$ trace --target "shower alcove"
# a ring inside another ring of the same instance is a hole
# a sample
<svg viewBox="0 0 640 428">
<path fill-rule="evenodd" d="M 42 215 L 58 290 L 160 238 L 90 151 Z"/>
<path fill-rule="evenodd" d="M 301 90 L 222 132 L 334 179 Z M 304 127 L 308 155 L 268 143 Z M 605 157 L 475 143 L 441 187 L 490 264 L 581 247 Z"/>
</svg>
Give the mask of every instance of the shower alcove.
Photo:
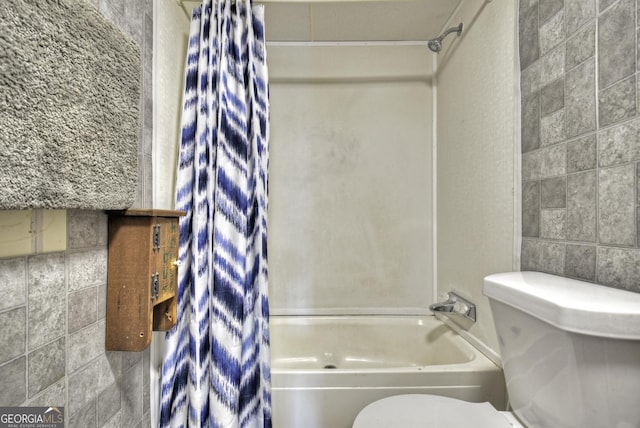
<svg viewBox="0 0 640 428">
<path fill-rule="evenodd" d="M 463 335 L 496 362 L 497 341 L 487 302 L 481 292 L 482 277 L 488 273 L 514 269 L 518 262 L 514 247 L 516 224 L 518 130 L 513 119 L 518 111 L 515 71 L 515 5 L 505 1 L 451 0 L 277 2 L 264 1 L 270 93 L 269 232 L 268 250 L 271 316 L 285 320 L 294 317 L 419 317 L 430 316 L 428 308 L 439 292 L 456 290 L 478 305 L 478 322 Z M 173 209 L 175 158 L 178 138 L 183 65 L 189 24 L 187 16 L 177 1 L 156 3 L 156 28 L 154 51 L 154 171 L 155 201 L 157 209 Z M 463 35 L 448 35 L 439 54 L 429 51 L 427 41 L 464 21 Z M 276 420 L 285 407 L 302 403 L 277 404 L 285 395 L 273 388 L 274 426 L 281 427 Z M 322 415 L 311 415 L 306 427 L 322 427 Z M 182 5 L 188 12 L 200 2 L 184 1 Z M 152 370 L 160 365 L 158 349 Z M 156 349 L 162 342 L 154 339 Z"/>
</svg>

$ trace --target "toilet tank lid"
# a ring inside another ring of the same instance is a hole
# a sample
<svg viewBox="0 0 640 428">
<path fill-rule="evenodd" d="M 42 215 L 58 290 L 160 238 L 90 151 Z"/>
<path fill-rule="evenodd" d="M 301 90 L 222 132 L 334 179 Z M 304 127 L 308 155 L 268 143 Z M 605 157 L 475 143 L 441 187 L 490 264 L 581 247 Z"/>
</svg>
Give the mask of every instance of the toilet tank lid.
<svg viewBox="0 0 640 428">
<path fill-rule="evenodd" d="M 640 340 L 640 293 L 636 293 L 540 272 L 526 272 L 496 273 L 485 277 L 483 291 L 487 297 L 511 306 L 564 330 L 588 335 L 622 339 Z"/>
</svg>

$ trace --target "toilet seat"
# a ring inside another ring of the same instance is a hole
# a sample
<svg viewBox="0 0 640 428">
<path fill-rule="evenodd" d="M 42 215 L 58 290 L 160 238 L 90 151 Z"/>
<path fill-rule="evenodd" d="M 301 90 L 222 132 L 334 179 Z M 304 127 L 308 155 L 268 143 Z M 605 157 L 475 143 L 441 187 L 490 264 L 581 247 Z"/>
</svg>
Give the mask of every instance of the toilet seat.
<svg viewBox="0 0 640 428">
<path fill-rule="evenodd" d="M 467 428 L 471 426 L 478 428 L 514 428 L 504 416 L 488 403 L 472 403 L 448 397 L 422 394 L 408 394 L 389 397 L 374 402 L 365 407 L 357 416 L 351 428 L 423 428 L 427 427 L 450 428 Z"/>
</svg>

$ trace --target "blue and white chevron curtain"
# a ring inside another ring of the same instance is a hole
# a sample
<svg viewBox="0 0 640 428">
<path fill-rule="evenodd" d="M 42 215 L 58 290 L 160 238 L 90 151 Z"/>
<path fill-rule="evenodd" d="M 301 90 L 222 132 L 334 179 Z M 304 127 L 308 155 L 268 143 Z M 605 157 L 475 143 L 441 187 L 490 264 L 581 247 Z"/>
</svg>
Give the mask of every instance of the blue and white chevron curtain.
<svg viewBox="0 0 640 428">
<path fill-rule="evenodd" d="M 186 73 L 180 149 L 176 188 L 176 209 L 188 212 L 180 221 L 178 316 L 177 325 L 167 333 L 162 375 L 160 427 L 271 427 L 267 260 L 267 202 L 269 107 L 263 6 L 252 6 L 250 0 L 205 0 L 192 13 Z"/>
</svg>

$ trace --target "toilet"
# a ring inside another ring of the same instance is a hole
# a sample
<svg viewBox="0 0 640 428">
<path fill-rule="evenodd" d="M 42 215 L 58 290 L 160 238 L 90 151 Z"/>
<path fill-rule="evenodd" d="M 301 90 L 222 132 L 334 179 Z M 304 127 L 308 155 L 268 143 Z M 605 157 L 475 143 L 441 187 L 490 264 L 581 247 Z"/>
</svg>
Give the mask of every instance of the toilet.
<svg viewBox="0 0 640 428">
<path fill-rule="evenodd" d="M 640 294 L 538 272 L 510 272 L 487 276 L 484 281 L 484 294 L 488 297 L 496 328 L 510 403 L 512 412 L 500 412 L 487 403 L 472 403 L 446 397 L 421 394 L 398 395 L 376 401 L 361 410 L 353 424 L 353 428 L 412 428 L 422 427 L 459 428 L 472 426 L 478 428 L 625 428 L 640 427 Z"/>
</svg>

